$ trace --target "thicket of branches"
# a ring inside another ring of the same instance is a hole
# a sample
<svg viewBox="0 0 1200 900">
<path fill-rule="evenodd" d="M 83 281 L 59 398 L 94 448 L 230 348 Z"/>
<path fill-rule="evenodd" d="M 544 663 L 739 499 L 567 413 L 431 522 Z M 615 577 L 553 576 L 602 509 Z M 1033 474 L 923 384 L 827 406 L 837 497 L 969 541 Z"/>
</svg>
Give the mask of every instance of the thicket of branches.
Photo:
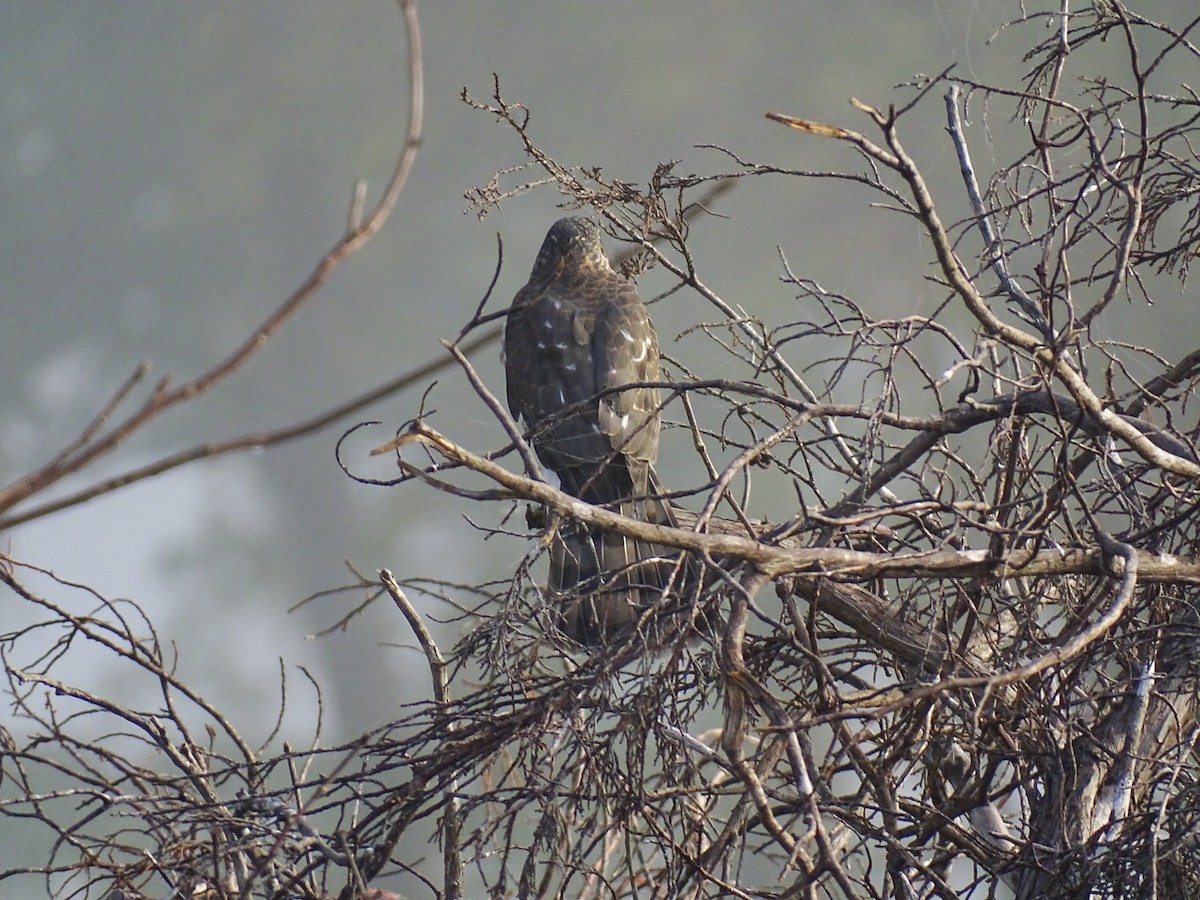
<svg viewBox="0 0 1200 900">
<path fill-rule="evenodd" d="M 901 106 L 858 103 L 849 123 L 834 125 L 771 112 L 781 126 L 846 147 L 842 171 L 798 171 L 726 154 L 726 171 L 690 176 L 663 164 L 642 189 L 554 159 L 537 144 L 536 115 L 501 94 L 467 103 L 509 125 L 531 160 L 469 195 L 482 213 L 510 194 L 553 182 L 571 206 L 591 210 L 626 247 L 625 268 L 669 271 L 728 360 L 717 380 L 672 359 L 662 415 L 669 426 L 664 472 L 694 454 L 699 483 L 670 482 L 682 527 L 651 526 L 572 499 L 541 479 L 533 452 L 469 357 L 495 340 L 498 303 L 481 302 L 448 354 L 508 435 L 495 448 L 468 449 L 419 409 L 390 444 L 400 470 L 391 490 L 450 492 L 480 501 L 477 532 L 464 522 L 463 540 L 506 540 L 524 556 L 513 572 L 482 586 L 363 580 L 364 601 L 390 600 L 411 625 L 429 661 L 430 698 L 387 726 L 337 748 L 249 747 L 229 719 L 175 677 L 152 627 L 135 605 L 47 579 L 14 559 L 2 569 L 10 598 L 42 610 L 38 625 L 2 637 L 15 728 L 1 746 L 0 814 L 34 821 L 56 837 L 49 859 L 7 871 L 43 871 L 58 896 L 362 897 L 405 874 L 411 896 L 748 897 L 1184 897 L 1200 895 L 1200 768 L 1195 757 L 1200 631 L 1200 462 L 1194 450 L 1200 347 L 1178 359 L 1105 335 L 1116 310 L 1131 303 L 1187 329 L 1193 321 L 1186 276 L 1200 246 L 1200 97 L 1177 77 L 1200 60 L 1195 20 L 1167 25 L 1110 0 L 1074 14 L 1064 7 L 1010 23 L 1033 41 L 1019 84 L 980 85 L 950 70 L 904 88 Z M 873 200 L 924 231 L 940 305 L 929 315 L 888 318 L 782 263 L 798 316 L 775 322 L 711 291 L 687 240 L 720 190 L 744 178 L 773 178 L 802 203 L 807 178 L 839 179 L 848 198 Z M 654 610 L 628 640 L 585 652 L 557 631 L 557 611 L 538 588 L 546 533 L 566 516 L 689 551 L 710 573 L 693 629 L 655 627 Z M 7 526 L 61 507 L 29 500 L 195 390 L 162 386 L 140 411 L 111 424 L 133 381 L 71 448 L 0 495 Z M 945 140 L 957 154 L 968 217 L 949 222 L 904 140 L 914 109 L 945 103 Z M 96 650 L 157 680 L 162 701 L 152 709 L 126 709 L 56 677 L 66 656 Z M 420 55 L 410 6 L 415 111 L 405 154 L 379 211 L 351 214 L 350 231 L 298 297 L 377 228 L 403 182 L 420 132 Z M 419 592 L 455 611 L 463 640 L 439 649 L 412 599 Z M 429 375 L 425 369 L 288 432 L 288 436 L 350 417 L 369 400 Z M 983 172 L 971 159 L 997 133 L 1023 145 L 1006 163 Z M 764 518 L 782 495 L 796 497 L 789 517 Z M 198 382 L 202 387 L 238 366 L 237 356 Z M 294 306 L 285 305 L 261 330 L 268 335 Z M 189 461 L 183 452 L 136 476 Z"/>
</svg>

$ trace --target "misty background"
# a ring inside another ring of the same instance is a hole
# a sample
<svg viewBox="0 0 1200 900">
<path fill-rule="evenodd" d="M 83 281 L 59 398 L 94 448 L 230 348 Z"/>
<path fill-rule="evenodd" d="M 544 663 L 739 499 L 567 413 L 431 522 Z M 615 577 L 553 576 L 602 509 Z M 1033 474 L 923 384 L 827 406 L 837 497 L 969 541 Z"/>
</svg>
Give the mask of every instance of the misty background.
<svg viewBox="0 0 1200 900">
<path fill-rule="evenodd" d="M 0 14 L 0 474 L 5 484 L 42 463 L 75 437 L 141 360 L 153 367 L 135 402 L 159 376 L 187 380 L 224 358 L 302 281 L 342 233 L 354 182 L 363 177 L 373 203 L 396 163 L 406 124 L 409 92 L 404 21 L 388 0 L 260 0 L 254 3 L 62 2 L 7 4 Z M 912 99 L 900 83 L 950 66 L 977 80 L 1013 80 L 1032 41 L 1029 27 L 988 41 L 1020 8 L 1011 2 L 859 2 L 835 3 L 423 3 L 418 6 L 425 60 L 425 127 L 415 169 L 388 223 L 242 370 L 200 399 L 164 415 L 101 463 L 56 487 L 53 497 L 198 443 L 287 425 L 337 404 L 444 352 L 485 292 L 496 264 L 496 234 L 504 237 L 505 263 L 489 309 L 501 309 L 524 282 L 545 230 L 564 212 L 552 186 L 514 197 L 480 221 L 463 194 L 526 159 L 514 132 L 460 101 L 462 89 L 486 102 L 498 74 L 504 99 L 529 107 L 531 138 L 555 159 L 644 187 L 659 162 L 679 160 L 676 173 L 732 171 L 733 161 L 700 143 L 721 145 L 745 159 L 805 170 L 860 168 L 850 149 L 765 120 L 769 110 L 872 131 L 849 97 L 883 107 Z M 430 694 L 427 668 L 397 610 L 379 601 L 342 632 L 311 638 L 347 612 L 359 596 L 330 597 L 289 612 L 304 597 L 351 581 L 345 566 L 468 583 L 510 576 L 521 546 L 483 541 L 462 516 L 475 508 L 418 485 L 389 489 L 356 484 L 337 467 L 333 445 L 350 422 L 277 448 L 202 461 L 5 533 L 4 552 L 112 597 L 134 598 L 177 649 L 179 672 L 254 741 L 266 737 L 278 713 L 280 660 L 290 683 L 285 735 L 303 743 L 312 735 L 311 690 L 297 672 L 303 665 L 323 686 L 326 745 L 381 723 Z M 693 226 L 691 244 L 703 280 L 726 300 L 776 324 L 802 318 L 793 289 L 782 283 L 781 250 L 794 272 L 854 298 L 876 317 L 933 313 L 944 292 L 924 279 L 929 251 L 914 225 L 868 206 L 879 197 L 841 183 L 780 177 L 745 179 Z M 965 212 L 939 90 L 903 122 L 901 133 L 951 219 Z M 675 341 L 687 325 L 716 316 L 701 298 L 681 290 L 652 307 L 664 352 L 715 378 L 723 359 L 699 334 Z M 454 369 L 429 396 L 438 428 L 468 446 L 495 446 L 501 432 Z M 384 422 L 351 447 L 359 471 L 386 478 L 393 468 L 363 455 L 419 410 L 416 388 L 358 416 Z M 77 673 L 77 682 L 100 694 L 136 690 L 116 663 Z M 1006 155 L 979 127 L 968 134 L 982 175 Z M 504 391 L 497 348 L 475 360 L 495 392 Z M 672 286 L 670 277 L 653 270 L 639 284 L 647 299 Z M 8 596 L 0 607 L 0 630 L 11 631 L 25 614 Z M 540 176 L 532 170 L 507 176 L 503 188 Z M 1134 314 L 1129 339 L 1155 324 Z M 446 649 L 460 632 L 449 624 L 437 632 Z M 422 599 L 425 615 L 444 618 L 450 611 Z"/>
</svg>

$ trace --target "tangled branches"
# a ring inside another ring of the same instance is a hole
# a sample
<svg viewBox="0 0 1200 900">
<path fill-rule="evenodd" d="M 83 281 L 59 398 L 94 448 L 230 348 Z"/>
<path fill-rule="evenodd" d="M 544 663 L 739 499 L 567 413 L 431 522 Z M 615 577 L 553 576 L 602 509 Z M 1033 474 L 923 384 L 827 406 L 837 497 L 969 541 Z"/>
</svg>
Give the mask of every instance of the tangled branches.
<svg viewBox="0 0 1200 900">
<path fill-rule="evenodd" d="M 535 141 L 535 116 L 500 93 L 471 105 L 514 129 L 536 174 L 515 189 L 502 186 L 511 169 L 469 195 L 482 213 L 510 194 L 551 183 L 629 244 L 628 272 L 657 268 L 696 309 L 687 339 L 705 340 L 725 354 L 718 379 L 688 365 L 685 339 L 664 389 L 665 461 L 680 526 L 649 525 L 573 499 L 544 481 L 532 449 L 459 345 L 491 334 L 482 305 L 450 350 L 505 437 L 489 451 L 466 448 L 432 416 L 417 416 L 391 441 L 403 490 L 443 491 L 479 502 L 476 539 L 504 542 L 519 560 L 500 582 L 437 586 L 384 574 L 359 588 L 394 603 L 416 632 L 431 674 L 431 699 L 356 741 L 332 749 L 250 748 L 225 718 L 174 677 L 149 624 L 101 597 L 84 617 L 28 588 L 16 564 L 3 575 L 10 590 L 46 613 L 36 626 L 4 636 L 11 692 L 39 736 L 4 748 L 4 776 L 19 789 L 4 811 L 43 822 L 59 839 L 47 867 L 64 895 L 153 896 L 155 879 L 177 895 L 355 897 L 399 882 L 434 896 L 889 897 L 1116 897 L 1191 896 L 1200 864 L 1196 706 L 1200 627 L 1200 465 L 1191 395 L 1200 377 L 1200 348 L 1175 359 L 1104 335 L 1122 301 L 1147 302 L 1184 324 L 1191 315 L 1164 297 L 1167 276 L 1185 283 L 1197 246 L 1197 97 L 1166 75 L 1177 56 L 1195 63 L 1194 22 L 1168 26 L 1109 2 L 1084 15 L 1048 14 L 1053 36 L 1033 46 L 1023 84 L 988 86 L 947 72 L 919 83 L 901 108 L 856 103 L 864 130 L 773 112 L 773 122 L 851 148 L 857 172 L 804 173 L 723 153 L 732 170 L 691 176 L 661 165 L 641 188 L 558 162 Z M 919 224 L 933 263 L 936 310 L 890 319 L 784 265 L 791 314 L 742 309 L 706 285 L 688 237 L 718 186 L 755 178 L 838 178 Z M 558 630 L 559 614 L 537 582 L 547 533 L 566 517 L 690 553 L 712 573 L 687 630 L 641 633 L 586 654 Z M 120 706 L 53 679 L 56 662 L 84 644 L 115 653 L 157 685 L 154 710 Z M 966 218 L 948 222 L 936 186 L 905 147 L 905 124 L 940 94 Z M 983 105 L 990 129 L 1017 122 L 1025 145 L 987 177 L 976 171 L 971 111 Z M 451 653 L 439 649 L 407 594 L 419 590 L 457 612 L 464 636 Z M 1073 53 L 1106 40 L 1124 63 L 1067 96 Z M 28 661 L 13 654 L 44 634 L 58 635 Z M 94 717 L 110 722 L 99 736 L 78 737 Z M 423 830 L 436 818 L 438 866 Z M 527 504 L 529 530 L 511 520 Z"/>
</svg>

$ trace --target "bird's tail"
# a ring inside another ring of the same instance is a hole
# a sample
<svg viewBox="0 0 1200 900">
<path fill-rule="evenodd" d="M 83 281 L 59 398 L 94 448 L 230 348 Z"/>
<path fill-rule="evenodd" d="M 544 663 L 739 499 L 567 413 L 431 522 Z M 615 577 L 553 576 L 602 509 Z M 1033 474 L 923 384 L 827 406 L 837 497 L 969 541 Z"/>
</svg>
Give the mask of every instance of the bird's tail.
<svg viewBox="0 0 1200 900">
<path fill-rule="evenodd" d="M 685 607 L 680 598 L 690 599 L 696 588 L 696 561 L 676 549 L 569 521 L 561 527 L 550 548 L 549 586 L 563 600 L 561 628 L 569 637 L 588 647 L 622 638 L 637 626 L 646 611 L 657 606 L 662 615 L 653 616 L 646 626 L 661 627 L 661 622 L 676 619 L 669 614 Z M 617 509 L 621 514 L 655 524 L 677 526 L 670 503 L 658 496 L 622 501 Z"/>
</svg>

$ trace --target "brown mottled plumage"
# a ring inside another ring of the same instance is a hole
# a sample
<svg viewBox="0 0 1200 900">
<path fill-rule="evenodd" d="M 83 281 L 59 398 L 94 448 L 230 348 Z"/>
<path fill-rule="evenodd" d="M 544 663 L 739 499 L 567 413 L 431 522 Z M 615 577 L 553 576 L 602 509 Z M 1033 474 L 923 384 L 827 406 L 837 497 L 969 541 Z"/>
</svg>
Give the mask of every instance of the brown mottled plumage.
<svg viewBox="0 0 1200 900">
<path fill-rule="evenodd" d="M 530 440 L 541 461 L 558 476 L 565 493 L 649 522 L 675 524 L 669 504 L 648 494 L 658 492 L 652 468 L 659 446 L 659 390 L 647 386 L 599 396 L 605 391 L 626 384 L 660 380 L 658 340 L 646 310 L 632 283 L 614 272 L 605 254 L 598 225 L 588 218 L 559 219 L 548 232 L 526 285 L 516 294 L 506 321 L 504 348 L 508 401 L 513 414 L 530 429 Z M 635 622 L 642 611 L 659 599 L 673 569 L 665 548 L 569 522 L 562 525 L 550 548 L 549 588 L 564 598 L 563 630 L 582 644 L 596 644 L 624 632 Z"/>
</svg>

